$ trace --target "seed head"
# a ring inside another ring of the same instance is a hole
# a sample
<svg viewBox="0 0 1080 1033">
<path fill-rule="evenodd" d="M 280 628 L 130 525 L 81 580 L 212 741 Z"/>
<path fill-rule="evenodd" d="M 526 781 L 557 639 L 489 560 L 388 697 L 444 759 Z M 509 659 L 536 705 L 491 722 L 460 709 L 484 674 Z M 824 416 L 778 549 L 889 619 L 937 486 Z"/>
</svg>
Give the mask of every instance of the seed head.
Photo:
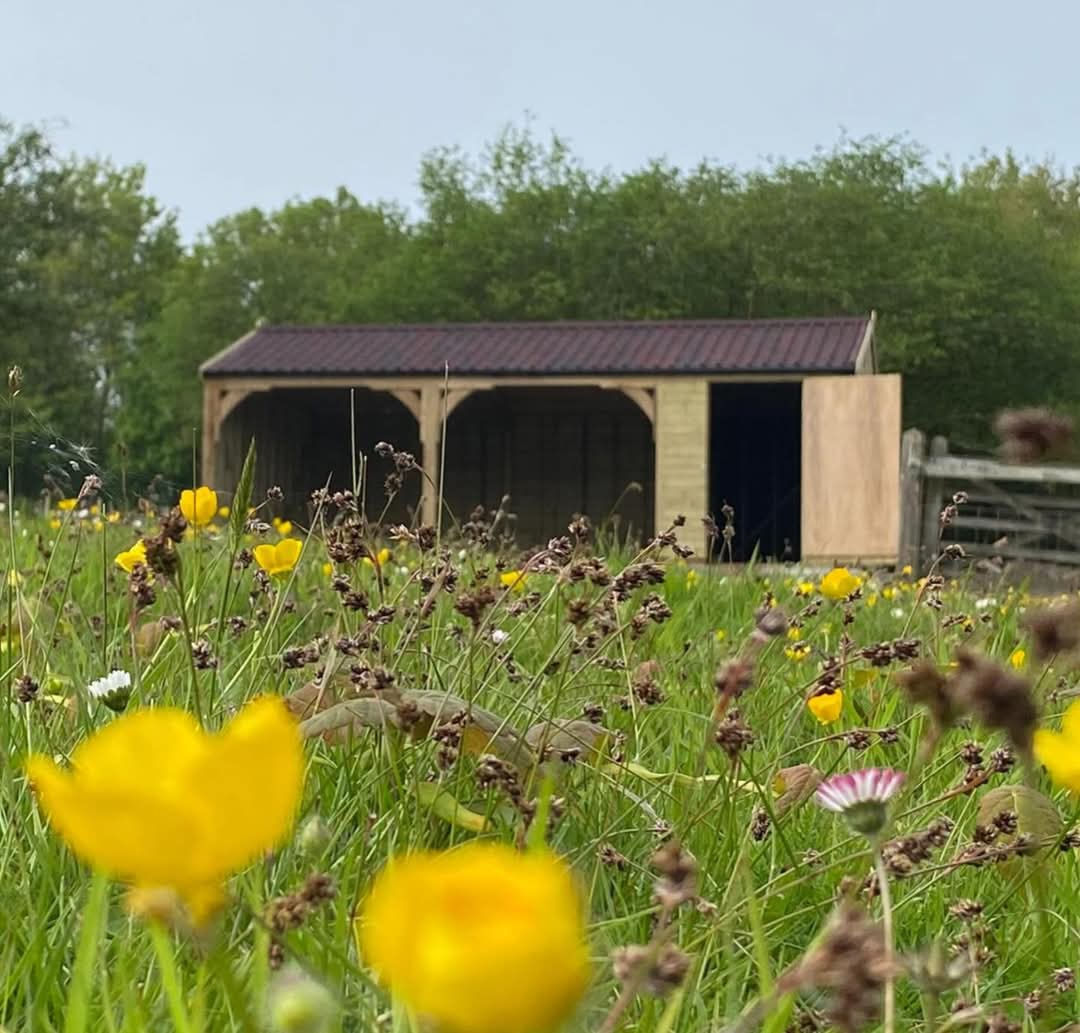
<svg viewBox="0 0 1080 1033">
<path fill-rule="evenodd" d="M 1034 462 L 1061 451 L 1069 444 L 1073 429 L 1072 420 L 1043 408 L 1031 408 L 1001 412 L 995 422 L 995 430 L 1001 440 L 1000 451 L 1006 459 L 1016 462 Z"/>
<path fill-rule="evenodd" d="M 956 650 L 957 670 L 949 681 L 949 696 L 987 728 L 1004 731 L 1013 745 L 1024 754 L 1029 754 L 1037 717 L 1037 711 L 1028 682 L 1022 677 L 1004 668 L 983 656 L 965 648 Z"/>
</svg>

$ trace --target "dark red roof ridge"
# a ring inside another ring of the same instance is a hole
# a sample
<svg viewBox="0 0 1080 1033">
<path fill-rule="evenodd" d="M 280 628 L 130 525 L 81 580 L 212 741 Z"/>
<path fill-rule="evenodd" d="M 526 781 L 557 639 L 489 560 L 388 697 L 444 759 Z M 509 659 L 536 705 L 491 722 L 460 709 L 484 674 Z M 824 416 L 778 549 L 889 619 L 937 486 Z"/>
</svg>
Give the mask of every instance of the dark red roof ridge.
<svg viewBox="0 0 1080 1033">
<path fill-rule="evenodd" d="M 499 331 L 508 328 L 605 328 L 708 327 L 721 326 L 726 327 L 749 326 L 859 323 L 865 326 L 869 319 L 865 314 L 827 317 L 708 318 L 633 319 L 591 320 L 587 319 L 551 320 L 464 321 L 401 323 L 334 323 L 330 324 L 282 323 L 264 324 L 254 329 L 259 332 L 348 332 L 371 331 L 389 332 L 398 331 L 426 331 L 439 332 L 456 329 Z"/>
<path fill-rule="evenodd" d="M 201 371 L 205 376 L 248 375 L 369 376 L 441 374 L 446 363 L 456 375 L 664 375 L 745 372 L 853 372 L 863 348 L 873 335 L 872 316 L 794 317 L 763 319 L 588 320 L 300 325 L 281 324 L 260 326 L 203 364 Z"/>
</svg>

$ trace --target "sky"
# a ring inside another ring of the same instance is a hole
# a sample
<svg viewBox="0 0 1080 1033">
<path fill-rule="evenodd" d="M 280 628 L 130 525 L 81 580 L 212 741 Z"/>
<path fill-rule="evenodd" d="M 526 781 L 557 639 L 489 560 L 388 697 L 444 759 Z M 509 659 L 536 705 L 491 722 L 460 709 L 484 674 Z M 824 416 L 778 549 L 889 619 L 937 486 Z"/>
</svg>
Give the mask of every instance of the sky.
<svg viewBox="0 0 1080 1033">
<path fill-rule="evenodd" d="M 799 158 L 848 136 L 907 134 L 937 157 L 960 162 L 985 149 L 1080 166 L 1080 82 L 1076 62 L 1080 5 L 1072 0 L 704 0 L 503 0 L 375 2 L 368 0 L 188 0 L 170 4 L 131 0 L 0 0 L 0 119 L 47 126 L 61 151 L 146 165 L 148 189 L 177 212 L 187 240 L 214 220 L 253 205 L 269 208 L 347 187 L 364 201 L 390 200 L 415 207 L 419 159 L 435 146 L 458 146 L 475 155 L 509 123 L 560 134 L 589 168 L 627 171 L 659 157 L 685 167 L 705 159 L 749 169 L 772 157 Z"/>
</svg>

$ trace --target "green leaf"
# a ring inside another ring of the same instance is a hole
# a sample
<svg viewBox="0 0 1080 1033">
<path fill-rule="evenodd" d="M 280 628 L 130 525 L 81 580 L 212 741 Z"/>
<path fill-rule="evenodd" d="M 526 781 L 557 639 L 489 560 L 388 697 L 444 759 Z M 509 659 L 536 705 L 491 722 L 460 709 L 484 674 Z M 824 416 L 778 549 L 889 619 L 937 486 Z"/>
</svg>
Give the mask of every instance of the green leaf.
<svg viewBox="0 0 1080 1033">
<path fill-rule="evenodd" d="M 230 528 L 235 548 L 243 532 L 247 519 L 247 515 L 252 499 L 256 457 L 256 446 L 254 436 L 250 442 L 234 495 L 230 516 Z"/>
<path fill-rule="evenodd" d="M 1017 835 L 1027 835 L 1041 845 L 1057 839 L 1063 831 L 1063 822 L 1054 804 L 1046 796 L 1027 786 L 1017 784 L 998 787 L 983 794 L 979 800 L 976 820 L 979 825 L 990 825 L 998 815 L 1004 812 L 1014 812 L 1017 818 Z M 1016 836 L 1002 836 L 997 841 L 1004 843 L 1011 842 Z"/>
<path fill-rule="evenodd" d="M 421 781 L 416 788 L 418 798 L 422 804 L 430 808 L 435 815 L 451 824 L 468 831 L 479 833 L 488 829 L 488 822 L 484 816 L 465 807 L 448 791 L 435 783 Z"/>
</svg>

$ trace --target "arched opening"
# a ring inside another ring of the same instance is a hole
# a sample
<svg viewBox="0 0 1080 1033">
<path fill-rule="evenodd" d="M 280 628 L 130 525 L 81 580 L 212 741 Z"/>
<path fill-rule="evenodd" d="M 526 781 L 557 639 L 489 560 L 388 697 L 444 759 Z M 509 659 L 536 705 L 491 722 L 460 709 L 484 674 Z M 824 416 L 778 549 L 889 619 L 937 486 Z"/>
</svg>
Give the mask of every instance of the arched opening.
<svg viewBox="0 0 1080 1033">
<path fill-rule="evenodd" d="M 447 424 L 444 500 L 459 521 L 477 505 L 494 508 L 505 495 L 510 497 L 509 509 L 516 514 L 515 536 L 522 546 L 543 543 L 564 532 L 574 513 L 586 513 L 595 524 L 610 527 L 622 537 L 643 538 L 653 534 L 655 463 L 652 424 L 639 406 L 620 391 L 595 388 L 514 387 L 472 393 L 453 409 Z"/>
<path fill-rule="evenodd" d="M 216 484 L 229 490 L 236 484 L 251 437 L 255 437 L 258 454 L 254 497 L 259 500 L 271 485 L 280 486 L 286 496 L 282 512 L 299 518 L 307 514 L 311 492 L 329 483 L 332 491 L 353 487 L 352 420 L 349 388 L 295 388 L 255 392 L 248 396 L 225 418 L 216 452 Z M 359 389 L 355 389 L 355 442 L 357 455 L 365 455 L 368 465 L 365 481 L 366 513 L 372 520 L 380 516 L 386 503 L 384 480 L 394 467 L 391 461 L 375 455 L 374 446 L 382 440 L 421 459 L 417 419 L 400 400 L 387 392 Z M 385 520 L 408 523 L 416 508 L 421 490 L 420 474 L 412 473 L 391 503 Z"/>
</svg>

